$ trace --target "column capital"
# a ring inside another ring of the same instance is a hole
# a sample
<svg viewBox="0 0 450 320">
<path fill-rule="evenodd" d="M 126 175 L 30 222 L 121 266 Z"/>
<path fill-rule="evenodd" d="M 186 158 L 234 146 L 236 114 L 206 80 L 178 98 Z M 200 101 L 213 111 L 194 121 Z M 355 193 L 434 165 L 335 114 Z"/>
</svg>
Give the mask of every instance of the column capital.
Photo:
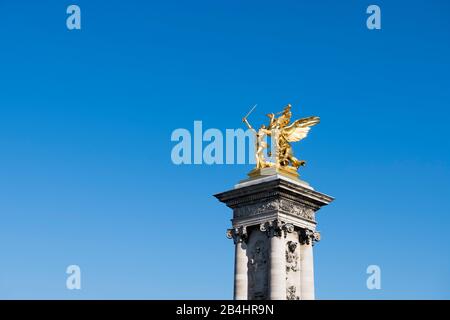
<svg viewBox="0 0 450 320">
<path fill-rule="evenodd" d="M 285 223 L 285 222 L 278 219 L 268 221 L 260 224 L 260 231 L 265 232 L 268 237 L 275 237 L 273 236 L 279 237 L 283 236 L 286 237 L 287 233 L 291 233 L 294 232 L 295 228 L 293 224 L 291 223 Z"/>
<path fill-rule="evenodd" d="M 247 242 L 248 238 L 247 228 L 244 226 L 239 226 L 241 227 L 230 228 L 232 229 L 227 229 L 226 235 L 228 239 L 233 239 L 234 243 L 235 244 L 243 242 Z"/>
<path fill-rule="evenodd" d="M 317 242 L 320 241 L 321 237 L 320 233 L 318 232 L 307 229 L 301 228 L 299 234 L 299 240 L 301 244 L 305 244 L 309 245 L 310 244 L 314 245 L 316 241 Z"/>
</svg>

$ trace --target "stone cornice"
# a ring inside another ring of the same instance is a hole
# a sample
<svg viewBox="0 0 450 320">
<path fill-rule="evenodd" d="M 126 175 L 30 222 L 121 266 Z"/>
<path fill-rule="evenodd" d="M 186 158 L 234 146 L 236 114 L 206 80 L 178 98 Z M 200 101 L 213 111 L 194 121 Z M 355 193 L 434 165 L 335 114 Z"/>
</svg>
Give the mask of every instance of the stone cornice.
<svg viewBox="0 0 450 320">
<path fill-rule="evenodd" d="M 259 203 L 265 200 L 270 200 L 275 198 L 280 199 L 285 199 L 293 201 L 306 206 L 316 211 L 321 207 L 328 204 L 334 200 L 333 198 L 295 183 L 281 179 L 276 179 L 276 180 L 264 182 L 243 187 L 217 194 L 215 196 L 218 200 L 225 203 L 229 207 L 233 209 L 244 206 L 250 205 L 254 203 Z"/>
</svg>

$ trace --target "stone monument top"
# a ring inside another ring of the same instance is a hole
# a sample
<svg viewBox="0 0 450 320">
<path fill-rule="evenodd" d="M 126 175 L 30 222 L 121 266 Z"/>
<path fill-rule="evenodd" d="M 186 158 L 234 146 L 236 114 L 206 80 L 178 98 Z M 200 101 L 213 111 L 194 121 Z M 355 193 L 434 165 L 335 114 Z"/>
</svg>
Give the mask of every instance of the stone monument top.
<svg viewBox="0 0 450 320">
<path fill-rule="evenodd" d="M 316 229 L 317 224 L 316 213 L 322 207 L 332 202 L 333 198 L 315 190 L 306 182 L 299 179 L 298 168 L 306 163 L 294 157 L 291 143 L 299 141 L 306 137 L 311 127 L 319 123 L 319 118 L 314 116 L 297 120 L 291 123 L 291 105 L 287 105 L 281 112 L 268 114 L 270 124 L 262 126 L 256 131 L 246 119 L 255 107 L 242 119 L 256 135 L 256 167 L 248 174 L 248 178 L 239 182 L 230 190 L 214 195 L 219 200 L 233 210 L 232 226 L 227 232 L 227 237 L 234 240 L 235 248 L 234 299 L 265 300 L 285 300 L 314 299 L 313 244 L 320 240 L 320 234 Z M 272 161 L 267 160 L 264 153 L 268 147 L 266 137 L 271 137 L 271 151 L 267 154 L 272 157 Z"/>
</svg>

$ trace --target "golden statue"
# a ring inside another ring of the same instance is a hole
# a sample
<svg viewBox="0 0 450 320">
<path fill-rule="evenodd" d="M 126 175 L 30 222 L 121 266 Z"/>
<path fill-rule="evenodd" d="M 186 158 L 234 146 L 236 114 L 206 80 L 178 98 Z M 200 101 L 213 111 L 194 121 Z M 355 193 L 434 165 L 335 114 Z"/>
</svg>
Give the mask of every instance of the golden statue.
<svg viewBox="0 0 450 320">
<path fill-rule="evenodd" d="M 300 166 L 304 166 L 306 162 L 298 159 L 294 157 L 291 143 L 300 141 L 306 137 L 311 127 L 319 123 L 321 118 L 314 116 L 300 119 L 290 123 L 292 115 L 291 110 L 291 106 L 289 103 L 281 112 L 268 114 L 269 120 L 268 126 L 262 125 L 259 130 L 255 130 L 246 119 L 255 108 L 256 104 L 243 119 L 243 121 L 249 129 L 255 132 L 256 140 L 256 150 L 255 154 L 256 160 L 256 167 L 249 174 L 250 177 L 278 173 L 287 175 L 291 177 L 298 178 L 298 173 L 297 171 Z M 267 136 L 271 136 L 272 146 L 271 145 L 272 152 L 267 153 L 270 157 L 274 153 L 274 162 L 267 161 L 264 155 L 264 151 L 269 147 L 265 140 Z M 275 117 L 281 115 L 277 118 Z"/>
<path fill-rule="evenodd" d="M 244 116 L 243 121 L 247 126 L 250 130 L 254 131 L 256 138 L 255 154 L 256 162 L 256 168 L 259 169 L 264 168 L 269 166 L 269 164 L 265 159 L 264 155 L 264 151 L 267 147 L 268 146 L 266 141 L 265 140 L 266 136 L 270 136 L 271 135 L 271 131 L 267 129 L 265 125 L 261 125 L 260 129 L 259 130 L 255 130 L 249 123 L 246 117 L 245 118 Z"/>
</svg>

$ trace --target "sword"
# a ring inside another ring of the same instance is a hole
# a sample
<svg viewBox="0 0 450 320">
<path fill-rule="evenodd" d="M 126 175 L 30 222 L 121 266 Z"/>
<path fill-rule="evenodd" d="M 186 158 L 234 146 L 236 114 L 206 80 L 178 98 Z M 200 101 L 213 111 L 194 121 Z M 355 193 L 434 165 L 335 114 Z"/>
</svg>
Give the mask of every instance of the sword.
<svg viewBox="0 0 450 320">
<path fill-rule="evenodd" d="M 257 104 L 255 104 L 243 119 L 245 119 L 252 113 L 255 108 L 256 108 Z"/>
</svg>

